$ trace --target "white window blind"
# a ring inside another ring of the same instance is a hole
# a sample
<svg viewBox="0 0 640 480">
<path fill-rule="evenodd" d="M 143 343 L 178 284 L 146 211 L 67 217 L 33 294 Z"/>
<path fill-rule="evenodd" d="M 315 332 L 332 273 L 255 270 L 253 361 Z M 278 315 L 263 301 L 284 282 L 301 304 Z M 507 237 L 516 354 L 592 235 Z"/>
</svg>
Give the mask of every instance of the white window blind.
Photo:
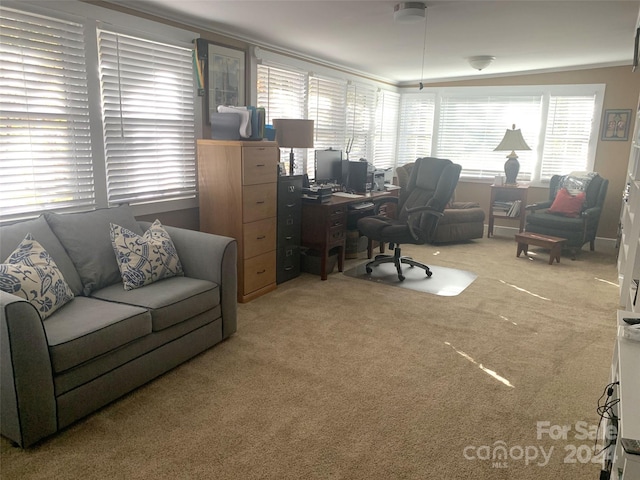
<svg viewBox="0 0 640 480">
<path fill-rule="evenodd" d="M 305 73 L 264 65 L 258 65 L 257 73 L 257 96 L 258 106 L 266 109 L 266 122 L 271 125 L 275 118 L 306 118 L 306 89 L 307 77 Z"/>
<path fill-rule="evenodd" d="M 315 132 L 314 149 L 321 150 L 331 148 L 344 151 L 344 144 L 346 124 L 346 97 L 347 81 L 311 76 L 309 82 L 308 119 L 313 119 Z M 312 178 L 314 174 L 314 166 L 312 161 L 307 164 L 307 172 Z"/>
<path fill-rule="evenodd" d="M 3 219 L 16 218 L 49 209 L 87 209 L 95 207 L 95 199 L 89 121 L 89 114 L 83 24 L 0 7 L 0 140 L 2 147 L 0 154 L 0 213 Z"/>
<path fill-rule="evenodd" d="M 548 179 L 555 174 L 566 174 L 572 171 L 583 171 L 588 169 L 589 145 L 594 114 L 595 100 L 595 95 L 585 95 L 581 96 L 551 96 L 549 100 L 549 106 L 542 159 L 541 179 Z"/>
<path fill-rule="evenodd" d="M 257 70 L 257 106 L 265 108 L 266 124 L 273 124 L 273 119 L 306 119 L 307 74 L 274 66 L 258 65 Z M 294 154 L 298 164 L 302 158 L 302 164 L 306 164 L 307 153 L 305 149 L 294 149 Z M 280 149 L 280 162 L 288 163 L 290 149 Z"/>
<path fill-rule="evenodd" d="M 503 174 L 506 157 L 510 152 L 493 152 L 494 148 L 500 143 L 506 130 L 511 128 L 513 123 L 522 131 L 523 137 L 532 150 L 516 152 L 520 163 L 520 172 L 518 178 L 525 181 L 531 179 L 531 174 L 535 166 L 537 142 L 537 135 L 540 129 L 541 95 L 502 95 L 498 96 L 461 94 L 446 94 L 441 97 L 436 147 L 438 157 L 447 158 L 462 166 L 462 176 L 474 178 L 492 178 L 496 175 Z"/>
<path fill-rule="evenodd" d="M 375 119 L 375 132 L 373 162 L 378 169 L 383 169 L 394 168 L 396 156 L 397 135 L 400 101 L 400 95 L 396 93 L 382 90 L 378 92 Z"/>
<path fill-rule="evenodd" d="M 346 118 L 347 123 L 346 138 L 343 143 L 344 145 L 350 138 L 352 142 L 350 154 L 350 159 L 357 160 L 360 158 L 365 158 L 372 163 L 373 145 L 375 123 L 376 103 L 376 91 L 374 87 L 355 83 L 349 83 L 347 89 L 347 94 L 346 105 L 347 109 Z"/>
<path fill-rule="evenodd" d="M 99 29 L 98 38 L 99 67 L 102 98 L 108 198 L 109 205 L 124 203 L 138 203 L 194 197 L 196 192 L 194 108 L 194 94 L 191 49 L 182 46 L 170 45 Z"/>
<path fill-rule="evenodd" d="M 416 95 L 410 94 L 406 94 L 401 97 L 397 155 L 397 166 L 401 166 L 407 163 L 415 162 L 417 158 L 429 156 L 431 155 L 434 126 L 435 98 L 435 94 L 422 94 Z"/>
</svg>

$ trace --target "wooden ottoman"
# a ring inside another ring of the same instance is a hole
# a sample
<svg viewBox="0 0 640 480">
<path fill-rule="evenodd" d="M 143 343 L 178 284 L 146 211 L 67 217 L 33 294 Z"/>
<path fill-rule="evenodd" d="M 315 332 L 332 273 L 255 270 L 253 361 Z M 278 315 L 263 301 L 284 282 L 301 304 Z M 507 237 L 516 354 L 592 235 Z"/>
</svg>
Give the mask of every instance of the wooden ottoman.
<svg viewBox="0 0 640 480">
<path fill-rule="evenodd" d="M 559 264 L 562 245 L 567 239 L 535 233 L 525 232 L 515 234 L 515 240 L 518 244 L 517 249 L 517 256 L 518 258 L 523 251 L 526 255 L 528 251 L 528 245 L 534 245 L 550 250 L 549 264 L 552 265 L 554 258 Z"/>
</svg>

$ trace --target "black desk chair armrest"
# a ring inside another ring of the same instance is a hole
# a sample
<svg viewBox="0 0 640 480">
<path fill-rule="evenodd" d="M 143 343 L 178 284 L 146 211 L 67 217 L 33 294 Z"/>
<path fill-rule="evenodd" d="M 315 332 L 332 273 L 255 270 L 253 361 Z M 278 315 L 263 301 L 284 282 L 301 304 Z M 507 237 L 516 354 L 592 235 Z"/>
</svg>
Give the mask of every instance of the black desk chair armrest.
<svg viewBox="0 0 640 480">
<path fill-rule="evenodd" d="M 415 230 L 413 218 L 419 214 L 426 213 L 430 215 L 436 216 L 438 219 L 444 216 L 444 213 L 434 209 L 428 206 L 421 206 L 405 209 L 408 214 L 408 220 L 407 220 L 410 232 L 414 239 L 418 240 L 419 236 Z M 433 226 L 433 230 L 437 225 L 436 221 Z"/>
</svg>

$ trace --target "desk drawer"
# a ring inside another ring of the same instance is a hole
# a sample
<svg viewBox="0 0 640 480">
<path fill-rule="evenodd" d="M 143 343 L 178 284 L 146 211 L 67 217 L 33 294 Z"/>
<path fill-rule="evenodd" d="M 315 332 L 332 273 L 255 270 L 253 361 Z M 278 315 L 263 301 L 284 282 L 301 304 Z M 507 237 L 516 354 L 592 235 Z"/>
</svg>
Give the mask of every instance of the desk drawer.
<svg viewBox="0 0 640 480">
<path fill-rule="evenodd" d="M 342 224 L 340 225 L 336 225 L 329 228 L 327 233 L 328 235 L 327 242 L 329 245 L 338 243 L 344 243 L 346 236 L 346 225 Z"/>
<path fill-rule="evenodd" d="M 247 259 L 276 249 L 276 217 L 271 218 L 250 223 L 244 224 L 243 229 L 243 257 Z"/>
<path fill-rule="evenodd" d="M 272 251 L 246 260 L 244 262 L 244 293 L 245 295 L 259 289 L 276 282 L 276 252 Z"/>
<path fill-rule="evenodd" d="M 347 212 L 347 208 L 344 206 L 333 206 L 327 213 L 326 219 L 328 226 L 332 226 L 338 223 L 345 223 L 346 216 Z"/>
<path fill-rule="evenodd" d="M 243 147 L 242 171 L 243 179 L 243 185 L 253 185 L 267 183 L 277 182 L 278 176 L 277 166 L 278 164 L 278 149 L 273 147 Z"/>
<path fill-rule="evenodd" d="M 269 184 L 252 185 L 248 186 L 243 189 L 243 223 L 248 223 L 276 216 L 277 207 L 276 203 L 277 197 L 277 183 L 267 183 Z"/>
</svg>

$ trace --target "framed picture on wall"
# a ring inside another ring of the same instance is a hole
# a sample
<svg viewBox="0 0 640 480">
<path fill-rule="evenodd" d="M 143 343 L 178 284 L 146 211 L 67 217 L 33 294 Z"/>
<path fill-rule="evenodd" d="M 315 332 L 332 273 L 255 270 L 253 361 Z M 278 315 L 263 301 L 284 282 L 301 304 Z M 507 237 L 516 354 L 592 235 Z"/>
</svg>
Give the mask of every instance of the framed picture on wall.
<svg viewBox="0 0 640 480">
<path fill-rule="evenodd" d="M 612 109 L 610 110 L 605 110 L 602 128 L 601 141 L 627 141 L 629 137 L 629 129 L 631 121 L 632 109 Z"/>
<path fill-rule="evenodd" d="M 209 113 L 217 112 L 218 105 L 237 106 L 245 105 L 245 52 L 240 50 L 209 43 L 207 58 L 208 62 L 207 73 L 207 90 Z"/>
</svg>

